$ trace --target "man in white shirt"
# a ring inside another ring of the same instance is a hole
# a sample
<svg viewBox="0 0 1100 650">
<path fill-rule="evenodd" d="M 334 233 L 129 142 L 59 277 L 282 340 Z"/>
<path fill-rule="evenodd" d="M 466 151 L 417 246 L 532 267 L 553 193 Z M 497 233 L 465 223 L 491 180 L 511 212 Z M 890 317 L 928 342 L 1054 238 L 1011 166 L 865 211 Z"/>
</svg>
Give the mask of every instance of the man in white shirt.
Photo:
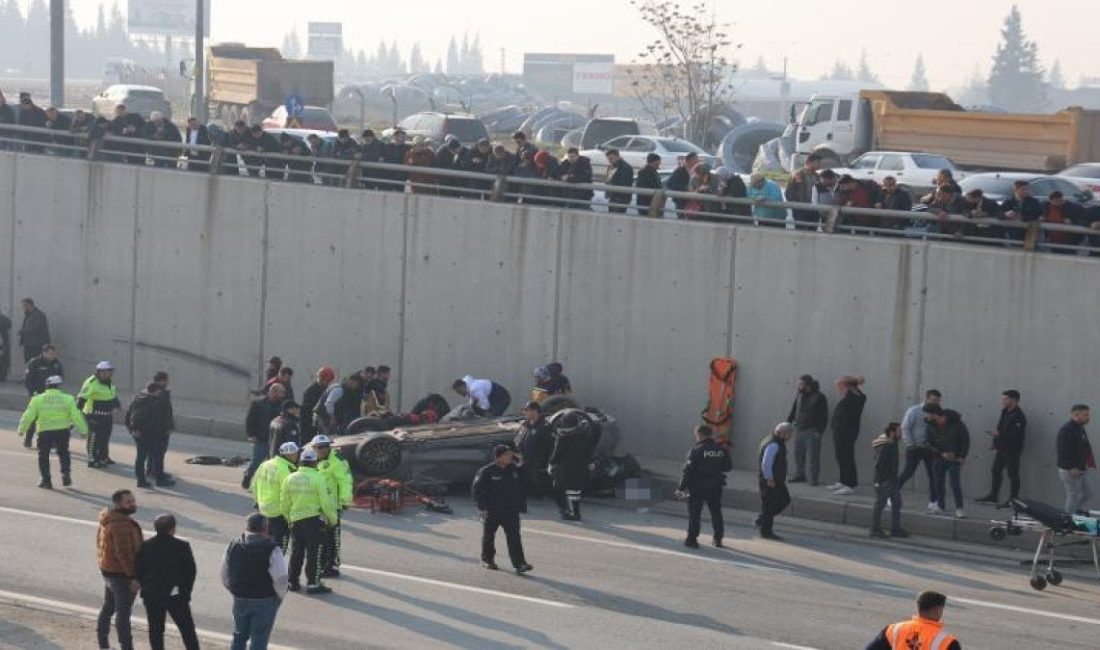
<svg viewBox="0 0 1100 650">
<path fill-rule="evenodd" d="M 455 381 L 452 386 L 453 390 L 461 396 L 468 399 L 470 407 L 479 415 L 486 416 L 498 417 L 504 414 L 510 405 L 511 399 L 509 392 L 498 383 L 485 379 L 476 379 L 469 374 L 463 378 Z"/>
<path fill-rule="evenodd" d="M 289 589 L 288 569 L 281 548 L 268 533 L 268 519 L 261 514 L 255 512 L 248 517 L 245 534 L 230 544 L 223 559 L 220 572 L 222 583 L 234 596 L 233 610 L 234 628 L 231 650 L 266 649 L 278 610 Z"/>
</svg>

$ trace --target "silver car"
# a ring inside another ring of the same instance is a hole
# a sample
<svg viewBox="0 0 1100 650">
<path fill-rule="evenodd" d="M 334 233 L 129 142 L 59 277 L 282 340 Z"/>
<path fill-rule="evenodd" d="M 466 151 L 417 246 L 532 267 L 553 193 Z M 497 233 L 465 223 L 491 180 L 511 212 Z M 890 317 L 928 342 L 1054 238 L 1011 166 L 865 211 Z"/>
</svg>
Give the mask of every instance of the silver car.
<svg viewBox="0 0 1100 650">
<path fill-rule="evenodd" d="M 160 111 L 166 119 L 171 120 L 172 114 L 171 104 L 166 98 L 162 90 L 157 87 L 125 84 L 116 84 L 109 87 L 93 99 L 93 113 L 97 116 L 102 116 L 110 119 L 114 117 L 116 107 L 120 104 L 125 105 L 130 113 L 138 114 L 147 121 L 153 111 Z"/>
</svg>

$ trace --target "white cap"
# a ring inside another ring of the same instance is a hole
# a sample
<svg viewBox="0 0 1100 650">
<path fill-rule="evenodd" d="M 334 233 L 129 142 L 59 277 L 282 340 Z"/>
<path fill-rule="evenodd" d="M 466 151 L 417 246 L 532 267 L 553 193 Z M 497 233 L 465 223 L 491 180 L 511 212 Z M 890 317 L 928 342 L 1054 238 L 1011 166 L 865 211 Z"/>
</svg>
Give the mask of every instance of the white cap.
<svg viewBox="0 0 1100 650">
<path fill-rule="evenodd" d="M 164 114 L 160 111 L 152 111 L 150 114 L 150 120 L 153 121 L 159 120 L 164 118 Z"/>
<path fill-rule="evenodd" d="M 307 447 L 306 449 L 302 450 L 300 457 L 300 462 L 317 461 L 318 457 L 316 451 Z"/>
<path fill-rule="evenodd" d="M 320 434 L 311 439 L 311 443 L 314 447 L 321 446 L 332 446 L 332 439 L 326 435 Z"/>
<path fill-rule="evenodd" d="M 291 455 L 299 452 L 300 450 L 297 444 L 293 442 L 287 442 L 282 444 L 279 448 L 279 455 Z"/>
<path fill-rule="evenodd" d="M 106 371 L 115 369 L 113 365 L 108 361 L 100 361 L 96 366 L 96 371 Z"/>
<path fill-rule="evenodd" d="M 58 386 L 63 384 L 63 378 L 58 375 L 54 375 L 47 378 L 45 382 L 46 386 Z"/>
</svg>

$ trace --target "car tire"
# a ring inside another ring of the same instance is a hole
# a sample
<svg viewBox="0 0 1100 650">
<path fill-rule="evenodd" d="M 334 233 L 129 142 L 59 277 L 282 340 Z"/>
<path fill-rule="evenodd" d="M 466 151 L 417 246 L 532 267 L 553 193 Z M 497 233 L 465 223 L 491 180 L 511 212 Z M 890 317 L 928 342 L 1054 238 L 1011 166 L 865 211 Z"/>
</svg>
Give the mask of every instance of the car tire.
<svg viewBox="0 0 1100 650">
<path fill-rule="evenodd" d="M 358 467 L 367 477 L 377 477 L 392 473 L 400 466 L 403 454 L 400 441 L 392 435 L 381 433 L 372 435 L 358 445 L 355 452 Z"/>
</svg>

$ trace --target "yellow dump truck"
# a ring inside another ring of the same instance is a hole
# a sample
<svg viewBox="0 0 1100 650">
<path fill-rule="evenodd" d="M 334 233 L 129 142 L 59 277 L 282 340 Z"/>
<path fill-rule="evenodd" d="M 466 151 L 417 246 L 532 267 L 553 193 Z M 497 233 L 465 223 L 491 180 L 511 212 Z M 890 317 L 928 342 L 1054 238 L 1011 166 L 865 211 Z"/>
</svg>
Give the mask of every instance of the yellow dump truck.
<svg viewBox="0 0 1100 650">
<path fill-rule="evenodd" d="M 950 157 L 960 168 L 1052 172 L 1080 162 L 1100 160 L 1100 111 L 1072 107 L 1052 114 L 1019 114 L 967 111 L 945 94 L 938 93 L 865 90 L 856 95 L 814 95 L 799 117 L 796 150 L 800 160 L 812 153 L 820 153 L 835 166 L 846 166 L 863 152 L 885 150 L 937 153 Z"/>
<path fill-rule="evenodd" d="M 300 99 L 303 105 L 330 107 L 334 98 L 334 63 L 330 61 L 286 60 L 276 48 L 256 48 L 235 44 L 212 45 L 208 50 L 208 92 L 211 116 L 230 126 L 239 119 L 251 124 L 260 121 L 293 96 Z"/>
</svg>

